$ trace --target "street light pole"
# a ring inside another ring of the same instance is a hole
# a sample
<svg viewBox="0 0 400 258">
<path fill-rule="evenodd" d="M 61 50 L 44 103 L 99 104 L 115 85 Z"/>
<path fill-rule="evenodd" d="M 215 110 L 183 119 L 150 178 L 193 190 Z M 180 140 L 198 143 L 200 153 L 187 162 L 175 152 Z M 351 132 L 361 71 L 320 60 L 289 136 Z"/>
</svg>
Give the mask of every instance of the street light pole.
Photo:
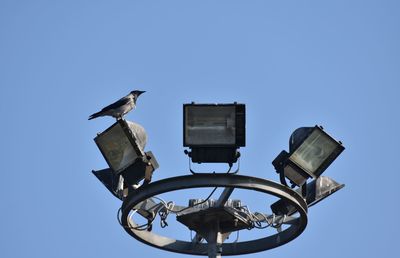
<svg viewBox="0 0 400 258">
<path fill-rule="evenodd" d="M 229 234 L 229 233 L 222 234 L 219 230 L 219 221 L 216 221 L 214 228 L 209 231 L 207 242 L 208 242 L 208 254 L 209 258 L 221 258 L 222 248 L 222 244 L 223 242 Z M 228 187 L 224 189 L 216 203 L 216 207 L 221 207 L 225 205 L 226 201 L 227 201 L 234 190 L 234 188 Z"/>
<path fill-rule="evenodd" d="M 219 227 L 219 221 L 217 220 L 213 226 L 212 224 L 209 229 L 207 239 L 206 239 L 208 243 L 208 257 L 211 258 L 221 258 L 222 248 L 222 244 L 224 239 L 223 235 L 225 235 L 226 234 L 221 234 Z"/>
</svg>

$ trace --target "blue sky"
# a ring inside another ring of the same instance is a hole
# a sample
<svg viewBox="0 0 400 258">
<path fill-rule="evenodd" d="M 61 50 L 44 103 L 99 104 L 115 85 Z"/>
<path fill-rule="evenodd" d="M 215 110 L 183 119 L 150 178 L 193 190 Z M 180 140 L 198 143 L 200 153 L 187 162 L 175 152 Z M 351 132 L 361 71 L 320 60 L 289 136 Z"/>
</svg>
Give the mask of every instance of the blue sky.
<svg viewBox="0 0 400 258">
<path fill-rule="evenodd" d="M 95 135 L 113 123 L 113 119 L 106 117 L 87 122 L 87 116 L 135 89 L 148 91 L 140 97 L 137 110 L 127 115 L 127 119 L 138 122 L 146 128 L 149 140 L 147 146 L 157 157 L 160 167 L 154 176 L 155 180 L 188 174 L 187 157 L 183 154 L 182 137 L 182 104 L 193 101 L 201 103 L 228 103 L 236 101 L 247 104 L 247 146 L 241 149 L 241 174 L 279 181 L 270 163 L 280 151 L 288 148 L 288 138 L 293 130 L 302 126 L 323 125 L 328 132 L 344 143 L 346 150 L 324 174 L 346 185 L 344 189 L 309 210 L 309 224 L 302 235 L 285 246 L 247 257 L 288 257 L 296 255 L 311 257 L 364 257 L 393 256 L 397 251 L 399 220 L 392 216 L 399 213 L 399 169 L 396 164 L 399 142 L 400 50 L 400 3 L 396 1 L 83 1 L 16 1 L 0 0 L 0 110 L 2 119 L 0 156 L 2 163 L 0 230 L 0 257 L 110 257 L 143 255 L 150 257 L 184 257 L 145 246 L 130 237 L 117 222 L 116 213 L 121 203 L 108 193 L 92 174 L 90 170 L 104 168 L 106 164 L 93 141 Z M 268 203 L 260 202 L 254 209 L 264 210 Z"/>
</svg>

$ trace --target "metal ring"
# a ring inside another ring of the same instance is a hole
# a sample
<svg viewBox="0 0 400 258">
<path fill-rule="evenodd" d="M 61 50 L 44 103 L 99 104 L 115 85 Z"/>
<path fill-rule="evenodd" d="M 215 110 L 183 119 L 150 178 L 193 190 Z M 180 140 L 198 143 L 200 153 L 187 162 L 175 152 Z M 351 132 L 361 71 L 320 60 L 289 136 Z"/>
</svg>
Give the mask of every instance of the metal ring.
<svg viewBox="0 0 400 258">
<path fill-rule="evenodd" d="M 274 248 L 285 244 L 299 236 L 304 230 L 307 224 L 307 204 L 301 196 L 291 189 L 275 182 L 259 178 L 239 175 L 217 174 L 202 174 L 174 177 L 154 182 L 145 186 L 140 187 L 127 197 L 122 205 L 122 217 L 121 215 L 122 224 L 127 232 L 136 239 L 146 244 L 163 250 L 185 254 L 200 255 L 207 255 L 208 251 L 208 247 L 207 243 L 196 243 L 178 240 L 166 237 L 147 231 L 134 230 L 128 226 L 128 217 L 129 213 L 134 206 L 143 201 L 156 195 L 177 190 L 193 188 L 208 187 L 230 187 L 258 191 L 278 197 L 285 200 L 294 206 L 300 215 L 296 220 L 297 223 L 293 223 L 286 229 L 270 236 L 253 240 L 234 243 L 222 243 L 222 255 L 235 255 L 259 252 Z"/>
</svg>

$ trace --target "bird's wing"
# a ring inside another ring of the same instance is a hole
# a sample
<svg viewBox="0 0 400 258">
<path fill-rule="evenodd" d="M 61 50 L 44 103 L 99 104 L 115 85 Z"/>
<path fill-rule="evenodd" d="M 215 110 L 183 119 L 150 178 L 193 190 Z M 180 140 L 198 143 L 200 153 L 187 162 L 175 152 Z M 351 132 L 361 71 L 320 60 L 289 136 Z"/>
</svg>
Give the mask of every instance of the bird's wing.
<svg viewBox="0 0 400 258">
<path fill-rule="evenodd" d="M 106 111 L 118 108 L 129 103 L 130 99 L 126 97 L 125 97 L 103 108 L 100 112 Z"/>
</svg>

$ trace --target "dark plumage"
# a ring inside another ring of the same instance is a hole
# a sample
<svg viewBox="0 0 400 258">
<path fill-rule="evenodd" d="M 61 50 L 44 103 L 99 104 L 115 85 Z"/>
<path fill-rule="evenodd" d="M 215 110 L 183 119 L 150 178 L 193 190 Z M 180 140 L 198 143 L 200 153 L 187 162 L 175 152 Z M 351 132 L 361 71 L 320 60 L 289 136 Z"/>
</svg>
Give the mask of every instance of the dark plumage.
<svg viewBox="0 0 400 258">
<path fill-rule="evenodd" d="M 127 95 L 119 100 L 105 107 L 100 111 L 89 116 L 89 120 L 102 116 L 111 116 L 117 119 L 117 120 L 122 118 L 123 116 L 136 107 L 136 104 L 137 98 L 146 91 L 143 91 L 136 90 L 131 92 Z"/>
</svg>

